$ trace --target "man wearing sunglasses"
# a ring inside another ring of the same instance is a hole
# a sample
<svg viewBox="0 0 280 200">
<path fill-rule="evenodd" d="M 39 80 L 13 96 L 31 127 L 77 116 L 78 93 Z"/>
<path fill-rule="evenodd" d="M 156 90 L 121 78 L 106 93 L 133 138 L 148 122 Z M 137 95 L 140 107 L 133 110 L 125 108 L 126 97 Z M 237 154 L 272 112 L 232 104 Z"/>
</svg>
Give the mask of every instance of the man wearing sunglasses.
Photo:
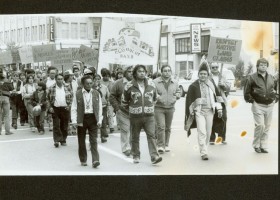
<svg viewBox="0 0 280 200">
<path fill-rule="evenodd" d="M 216 138 L 215 132 L 219 135 L 217 136 L 222 138 L 222 144 L 227 144 L 226 139 L 226 133 L 227 113 L 227 108 L 226 110 L 227 104 L 227 97 L 230 90 L 230 82 L 227 81 L 226 77 L 221 74 L 219 70 L 219 64 L 214 62 L 210 64 L 210 68 L 211 72 L 210 77 L 209 77 L 212 82 L 217 88 L 220 93 L 222 98 L 223 98 L 223 102 L 221 103 L 223 112 L 222 118 L 219 118 L 217 113 L 216 112 L 214 116 L 212 130 L 210 138 L 210 144 L 213 145 L 215 144 L 215 136 Z"/>
</svg>

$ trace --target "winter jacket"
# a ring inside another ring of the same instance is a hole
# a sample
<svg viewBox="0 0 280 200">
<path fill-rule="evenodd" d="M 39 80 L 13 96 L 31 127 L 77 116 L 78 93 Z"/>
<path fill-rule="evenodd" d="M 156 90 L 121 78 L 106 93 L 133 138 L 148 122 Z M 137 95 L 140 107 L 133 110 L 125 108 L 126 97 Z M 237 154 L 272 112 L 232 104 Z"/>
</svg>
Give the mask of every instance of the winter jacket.
<svg viewBox="0 0 280 200">
<path fill-rule="evenodd" d="M 144 91 L 143 96 L 139 88 L 138 84 L 136 80 L 133 80 L 129 82 L 125 85 L 123 94 L 122 98 L 122 102 L 123 106 L 127 108 L 129 112 L 130 117 L 135 118 L 139 117 L 154 116 L 154 105 L 157 98 L 156 86 L 152 80 L 148 78 L 147 77 L 144 81 Z"/>
<path fill-rule="evenodd" d="M 176 100 L 180 98 L 181 97 L 177 98 L 176 94 L 180 94 L 180 91 L 179 86 L 177 81 L 171 78 L 167 89 L 167 91 L 165 87 L 164 80 L 163 81 L 162 77 L 158 77 L 158 78 L 154 80 L 155 85 L 157 90 L 158 96 L 159 94 L 155 107 L 168 108 L 174 108 L 174 106 L 176 102 Z"/>
</svg>

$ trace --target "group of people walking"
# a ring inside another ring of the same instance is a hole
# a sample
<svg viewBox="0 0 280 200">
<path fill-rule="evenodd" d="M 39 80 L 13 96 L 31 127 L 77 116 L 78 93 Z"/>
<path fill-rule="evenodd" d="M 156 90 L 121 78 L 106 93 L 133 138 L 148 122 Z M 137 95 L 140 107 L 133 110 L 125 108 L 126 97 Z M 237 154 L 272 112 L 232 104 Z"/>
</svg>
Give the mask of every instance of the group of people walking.
<svg viewBox="0 0 280 200">
<path fill-rule="evenodd" d="M 114 132 L 114 116 L 116 116 L 117 126 L 120 131 L 120 149 L 125 156 L 132 156 L 134 163 L 139 163 L 141 158 L 139 140 L 141 129 L 146 133 L 149 152 L 152 164 L 156 164 L 162 161 L 160 154 L 171 152 L 170 145 L 171 128 L 176 102 L 181 96 L 178 82 L 172 76 L 172 71 L 169 65 L 162 66 L 159 74 L 152 78 L 147 77 L 147 70 L 144 65 L 126 66 L 117 72 L 114 80 L 110 71 L 105 68 L 101 69 L 101 77 L 93 67 L 85 68 L 82 73 L 77 65 L 61 74 L 55 67 L 49 67 L 44 76 L 42 72 L 36 72 L 30 69 L 20 73 L 14 73 L 9 81 L 3 74 L 3 69 L 0 69 L 0 118 L 4 117 L 6 135 L 13 134 L 10 130 L 9 114 L 10 104 L 12 109 L 12 122 L 11 126 L 17 129 L 18 114 L 20 118 L 20 124 L 28 123 L 32 132 L 37 128 L 39 134 L 45 134 L 44 122 L 49 123 L 49 131 L 53 131 L 54 147 L 67 146 L 67 136 L 71 133 L 70 126 L 76 131 L 78 139 L 78 154 L 82 166 L 87 166 L 86 134 L 89 133 L 89 139 L 93 168 L 99 167 L 100 163 L 97 141 L 99 130 L 102 144 L 106 142 L 110 132 Z M 197 128 L 198 143 L 202 160 L 208 160 L 208 145 L 216 142 L 219 137 L 221 144 L 227 144 L 226 137 L 227 111 L 227 99 L 230 89 L 230 84 L 220 72 L 218 63 L 204 63 L 200 65 L 198 73 L 199 79 L 190 85 L 186 96 L 185 113 L 185 129 L 190 136 L 192 128 Z M 253 146 L 257 153 L 268 153 L 267 146 L 268 132 L 272 117 L 273 106 L 278 101 L 277 86 L 278 79 L 267 73 L 268 62 L 263 58 L 257 61 L 257 72 L 249 77 L 244 90 L 244 97 L 247 102 L 253 103 L 252 109 L 255 122 L 255 134 Z"/>
</svg>

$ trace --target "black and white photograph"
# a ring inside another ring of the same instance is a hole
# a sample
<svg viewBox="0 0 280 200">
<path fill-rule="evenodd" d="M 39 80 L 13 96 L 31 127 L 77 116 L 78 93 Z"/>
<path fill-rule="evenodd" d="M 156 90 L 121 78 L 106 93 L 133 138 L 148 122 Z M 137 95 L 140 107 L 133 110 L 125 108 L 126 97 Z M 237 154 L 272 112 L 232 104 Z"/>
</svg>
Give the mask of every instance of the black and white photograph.
<svg viewBox="0 0 280 200">
<path fill-rule="evenodd" d="M 71 14 L 56 13 L 52 14 L 0 14 L 0 134 L 0 176 L 62 176 L 183 175 L 278 175 L 279 70 L 279 22 L 162 15 L 107 13 L 75 13 Z"/>
</svg>

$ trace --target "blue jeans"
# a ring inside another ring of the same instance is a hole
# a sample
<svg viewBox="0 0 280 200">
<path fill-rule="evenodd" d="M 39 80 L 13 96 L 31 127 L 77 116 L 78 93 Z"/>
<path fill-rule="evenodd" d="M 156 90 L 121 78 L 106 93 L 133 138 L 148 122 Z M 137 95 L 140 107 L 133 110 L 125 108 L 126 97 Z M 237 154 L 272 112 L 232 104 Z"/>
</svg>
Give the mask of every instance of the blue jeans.
<svg viewBox="0 0 280 200">
<path fill-rule="evenodd" d="M 4 118 L 5 129 L 6 133 L 9 133 L 10 131 L 10 126 L 9 122 L 10 118 L 10 102 L 9 97 L 5 96 L 0 96 L 0 133 L 1 135 L 2 125 L 2 113 Z"/>
<path fill-rule="evenodd" d="M 156 107 L 155 112 L 156 127 L 157 139 L 157 145 L 158 147 L 162 147 L 164 148 L 169 145 L 169 141 L 170 137 L 172 120 L 173 120 L 173 116 L 175 109 L 173 108 L 160 108 Z"/>
<path fill-rule="evenodd" d="M 130 118 L 131 131 L 132 137 L 132 147 L 131 151 L 133 156 L 133 158 L 140 158 L 139 139 L 140 134 L 142 127 L 146 133 L 148 143 L 149 153 L 151 157 L 151 159 L 155 158 L 159 156 L 157 152 L 156 144 L 155 129 L 155 121 L 154 116 L 150 116 L 148 117 Z"/>
</svg>

